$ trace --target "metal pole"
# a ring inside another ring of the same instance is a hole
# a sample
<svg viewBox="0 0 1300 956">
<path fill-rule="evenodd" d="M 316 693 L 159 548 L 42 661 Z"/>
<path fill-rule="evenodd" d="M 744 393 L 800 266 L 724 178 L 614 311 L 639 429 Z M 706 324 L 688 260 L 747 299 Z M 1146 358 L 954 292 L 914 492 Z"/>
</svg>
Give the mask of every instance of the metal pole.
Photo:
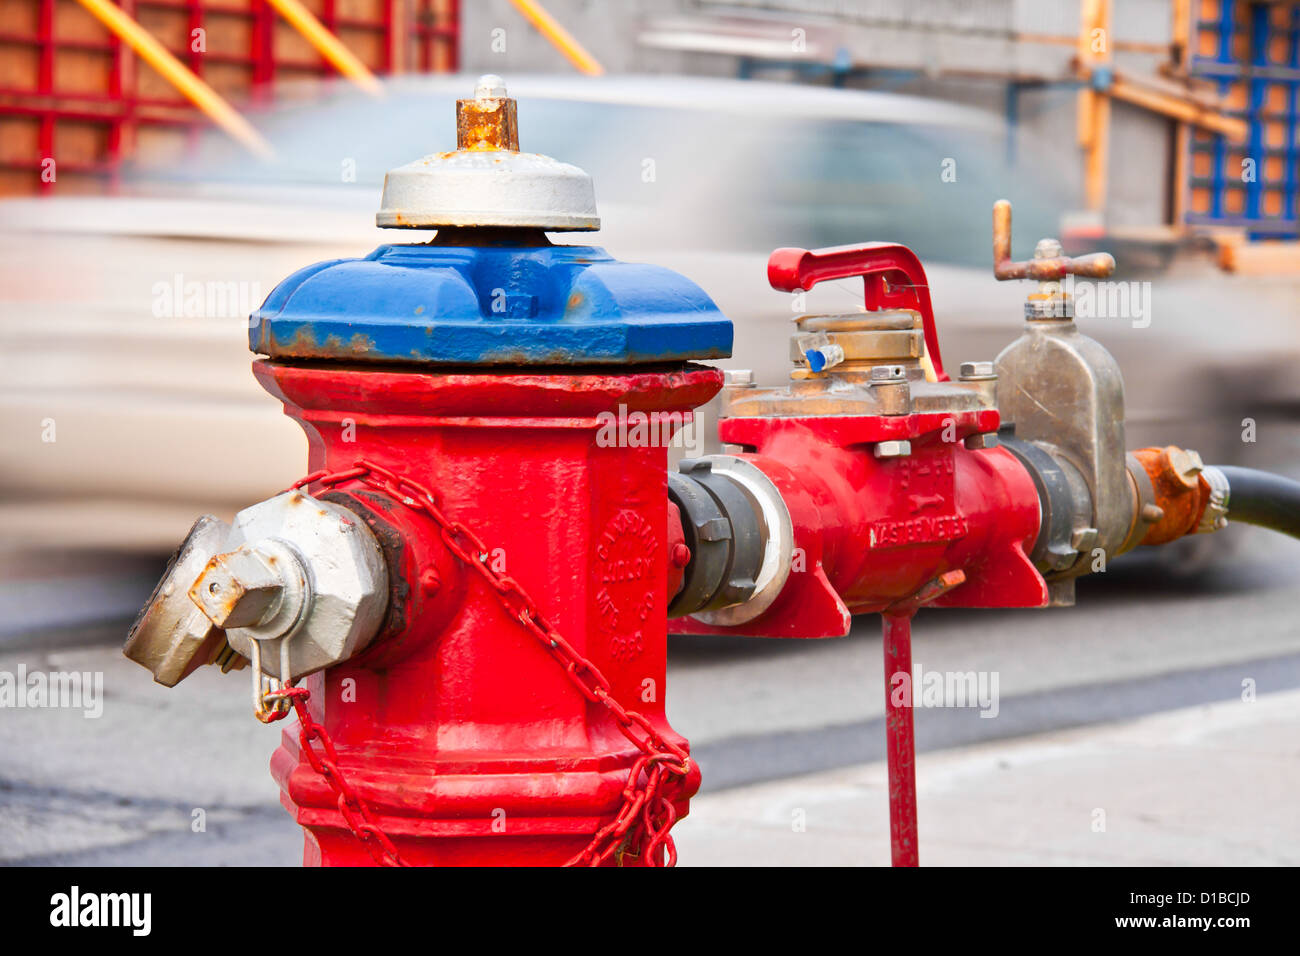
<svg viewBox="0 0 1300 956">
<path fill-rule="evenodd" d="M 903 614 L 882 613 L 885 674 L 888 780 L 892 861 L 893 866 L 918 866 L 917 826 L 911 648 L 911 610 Z M 906 680 L 895 678 L 906 674 Z"/>
<path fill-rule="evenodd" d="M 143 59 L 216 124 L 257 155 L 268 159 L 274 155 L 271 147 L 243 117 L 206 83 L 178 60 L 151 34 L 109 0 L 77 0 L 85 8 Z"/>
<path fill-rule="evenodd" d="M 383 91 L 379 81 L 358 57 L 310 11 L 298 0 L 269 0 L 270 3 L 311 46 L 341 74 L 370 95 L 379 96 Z"/>
<path fill-rule="evenodd" d="M 581 72 L 588 75 L 600 75 L 604 73 L 603 67 L 568 31 L 545 10 L 537 0 L 510 0 L 516 8 L 544 37 L 549 40 L 570 63 Z"/>
</svg>

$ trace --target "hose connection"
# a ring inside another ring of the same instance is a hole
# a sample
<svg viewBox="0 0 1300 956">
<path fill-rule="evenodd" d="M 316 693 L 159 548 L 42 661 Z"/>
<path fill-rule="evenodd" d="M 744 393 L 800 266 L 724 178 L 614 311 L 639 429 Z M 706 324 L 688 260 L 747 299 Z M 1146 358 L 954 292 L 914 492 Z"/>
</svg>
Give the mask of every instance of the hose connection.
<svg viewBox="0 0 1300 956">
<path fill-rule="evenodd" d="M 1149 479 L 1154 495 L 1154 509 L 1144 506 L 1146 517 L 1154 519 L 1138 543 L 1145 545 L 1164 544 L 1190 534 L 1213 532 L 1227 525 L 1227 481 L 1217 468 L 1206 468 L 1197 452 L 1170 445 L 1163 448 L 1144 448 L 1133 453 L 1133 457 Z"/>
</svg>

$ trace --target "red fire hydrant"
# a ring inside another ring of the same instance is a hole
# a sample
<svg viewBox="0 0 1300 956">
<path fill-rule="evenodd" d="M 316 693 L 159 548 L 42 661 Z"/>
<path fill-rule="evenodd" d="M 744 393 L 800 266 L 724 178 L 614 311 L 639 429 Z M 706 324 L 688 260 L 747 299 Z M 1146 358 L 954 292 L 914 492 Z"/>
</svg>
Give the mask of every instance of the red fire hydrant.
<svg viewBox="0 0 1300 956">
<path fill-rule="evenodd" d="M 318 264 L 285 279 L 254 317 L 255 375 L 308 433 L 311 475 L 296 490 L 241 514 L 231 531 L 200 523 L 136 629 L 126 650 L 172 684 L 206 659 L 253 658 L 256 709 L 268 721 L 297 708 L 301 726 L 287 730 L 271 764 L 286 806 L 307 832 L 306 864 L 403 863 L 418 865 L 606 863 L 662 865 L 675 859 L 669 830 L 699 786 L 699 772 L 664 715 L 667 603 L 688 559 L 667 496 L 667 440 L 722 386 L 722 372 L 688 361 L 729 355 L 732 325 L 696 285 L 662 268 L 617 262 L 598 247 L 551 245 L 547 232 L 598 229 L 591 180 L 578 168 L 518 150 L 516 106 L 497 77 L 484 77 L 473 99 L 458 102 L 458 149 L 393 170 L 386 179 L 380 226 L 438 229 L 429 245 L 385 245 L 364 259 Z M 649 441 L 626 441 L 627 422 L 654 421 Z M 341 567 L 343 584 L 313 588 Z M 262 671 L 287 686 L 263 687 Z"/>
<path fill-rule="evenodd" d="M 591 180 L 578 168 L 518 151 L 516 104 L 490 75 L 457 107 L 458 147 L 390 172 L 378 224 L 438 230 L 432 243 L 382 246 L 365 258 L 316 264 L 285 279 L 253 317 L 254 374 L 308 433 L 311 472 L 291 490 L 240 512 L 231 526 L 207 515 L 197 522 L 132 631 L 125 651 L 170 686 L 209 661 L 230 670 L 251 662 L 254 713 L 267 723 L 297 713 L 271 763 L 285 805 L 306 831 L 306 864 L 673 864 L 672 829 L 700 784 L 699 770 L 663 712 L 667 630 L 808 638 L 845 636 L 854 613 L 883 615 L 893 862 L 917 863 L 909 621 L 919 606 L 1032 607 L 1073 601 L 1073 581 L 1104 556 L 1221 525 L 1228 493 L 1222 475 L 1175 448 L 1124 457 L 1122 384 L 1110 354 L 1074 329 L 1062 276 L 1109 274 L 1109 255 L 1069 259 L 1047 240 L 1030 263 L 1010 261 L 1010 207 L 994 213 L 998 278 L 1038 278 L 1022 337 L 992 362 L 964 364 L 956 382 L 944 373 L 923 266 L 907 248 L 882 243 L 813 252 L 782 248 L 768 262 L 771 285 L 788 292 L 847 277 L 864 278 L 864 311 L 801 317 L 791 341 L 791 384 L 762 388 L 740 375 L 724 390 L 719 436 L 740 451 L 686 460 L 666 474 L 668 442 L 724 384 L 722 372 L 690 361 L 729 355 L 733 328 L 698 287 L 668 270 L 617 262 L 597 247 L 553 245 L 546 233 L 598 228 Z"/>
<path fill-rule="evenodd" d="M 641 411 L 687 412 L 716 393 L 721 375 L 706 369 L 614 374 L 448 374 L 315 368 L 259 362 L 258 377 L 312 436 L 312 467 L 335 473 L 324 485 L 349 492 L 347 504 L 371 524 L 400 582 L 382 638 L 362 654 L 306 679 L 314 715 L 333 740 L 343 774 L 406 862 L 419 865 L 555 864 L 580 856 L 598 831 L 627 809 L 646 842 L 623 844 L 627 831 L 589 848 L 595 856 L 616 852 L 619 862 L 664 862 L 663 835 L 697 788 L 700 775 L 664 718 L 667 583 L 670 575 L 664 447 L 598 447 L 599 416 L 623 405 Z M 296 731 L 288 729 L 271 765 L 287 806 L 309 833 L 306 862 L 330 865 L 365 864 L 368 851 L 346 824 L 336 792 L 302 751 Z M 355 423 L 355 442 L 343 442 L 344 421 Z M 657 794 L 646 785 L 662 778 Z"/>
</svg>

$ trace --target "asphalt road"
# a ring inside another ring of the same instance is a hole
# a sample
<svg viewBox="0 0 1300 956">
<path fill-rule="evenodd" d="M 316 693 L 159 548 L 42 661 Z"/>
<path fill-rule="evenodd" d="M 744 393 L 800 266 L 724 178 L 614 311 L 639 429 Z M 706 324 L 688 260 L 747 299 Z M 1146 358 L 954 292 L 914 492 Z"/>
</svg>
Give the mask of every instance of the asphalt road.
<svg viewBox="0 0 1300 956">
<path fill-rule="evenodd" d="M 27 634 L 0 644 L 0 672 L 27 669 L 104 671 L 104 715 L 94 720 L 70 710 L 11 710 L 0 719 L 0 862 L 15 864 L 296 865 L 302 837 L 282 809 L 266 768 L 278 732 L 250 719 L 243 675 L 222 677 L 206 668 L 177 691 L 156 686 L 110 642 L 122 623 L 85 632 L 99 641 L 88 646 L 51 646 Z M 1234 561 L 1205 574 L 1181 579 L 1131 562 L 1081 584 L 1076 608 L 1017 612 L 923 611 L 916 620 L 914 660 L 927 669 L 998 673 L 999 716 L 985 720 L 973 709 L 919 709 L 916 716 L 918 748 L 929 752 L 1078 726 L 1095 725 L 1240 697 L 1243 679 L 1254 680 L 1261 695 L 1300 687 L 1300 626 L 1293 601 L 1300 574 L 1300 542 L 1236 526 L 1221 534 L 1239 538 Z M 704 796 L 734 787 L 873 761 L 882 755 L 883 669 L 876 618 L 863 618 L 846 639 L 818 641 L 694 638 L 671 639 L 667 710 L 674 726 L 692 740 L 704 774 Z M 203 810 L 204 830 L 194 833 L 195 810 Z"/>
</svg>

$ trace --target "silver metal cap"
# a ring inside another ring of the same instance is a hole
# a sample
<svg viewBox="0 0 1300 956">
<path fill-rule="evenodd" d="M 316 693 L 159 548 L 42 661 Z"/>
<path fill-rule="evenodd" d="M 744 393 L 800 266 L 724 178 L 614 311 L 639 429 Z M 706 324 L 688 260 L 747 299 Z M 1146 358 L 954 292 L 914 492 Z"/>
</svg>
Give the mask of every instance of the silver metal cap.
<svg viewBox="0 0 1300 956">
<path fill-rule="evenodd" d="M 432 154 L 388 172 L 376 225 L 388 228 L 423 228 L 479 226 L 537 228 L 549 231 L 592 231 L 600 228 L 591 177 L 579 168 L 543 155 L 518 152 L 516 101 L 507 96 L 504 80 L 494 75 L 481 76 L 472 99 L 457 101 L 457 151 Z"/>
</svg>

